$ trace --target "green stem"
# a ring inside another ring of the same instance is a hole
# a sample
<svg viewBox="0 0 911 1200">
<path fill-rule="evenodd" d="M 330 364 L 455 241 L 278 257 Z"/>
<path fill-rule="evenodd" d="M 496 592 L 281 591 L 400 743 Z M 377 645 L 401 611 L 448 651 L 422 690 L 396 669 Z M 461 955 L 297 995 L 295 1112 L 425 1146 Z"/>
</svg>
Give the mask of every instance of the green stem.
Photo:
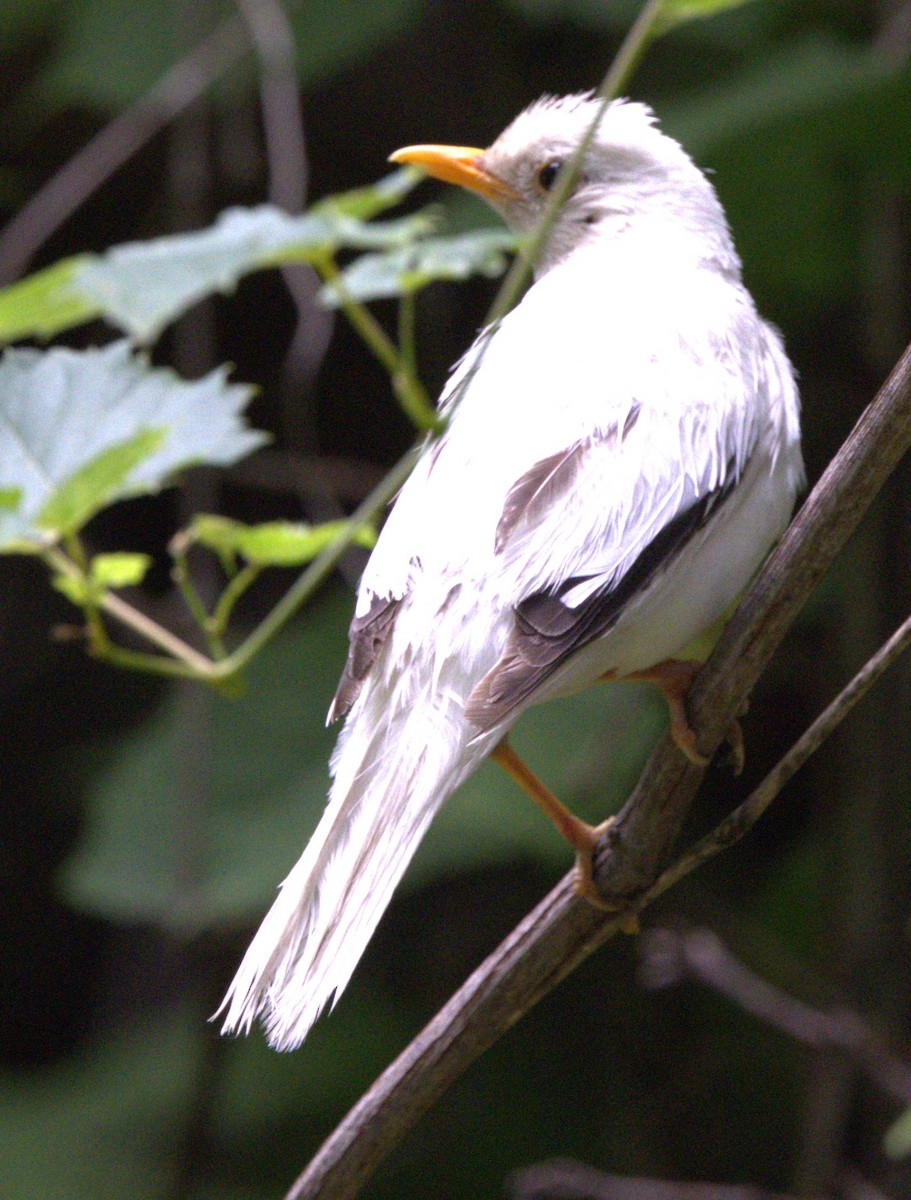
<svg viewBox="0 0 911 1200">
<path fill-rule="evenodd" d="M 174 563 L 172 577 L 193 619 L 206 638 L 211 656 L 216 659 L 224 657 L 225 651 L 219 638 L 213 637 L 212 626 L 212 619 L 192 581 L 185 551 L 171 546 Z"/>
<path fill-rule="evenodd" d="M 214 665 L 212 661 L 114 593 L 106 590 L 100 593 L 93 607 L 109 615 L 182 664 L 184 669 L 173 673 L 205 679 L 211 678 Z M 42 558 L 53 571 L 85 582 L 85 574 L 77 564 L 65 553 L 57 547 L 49 547 L 42 551 Z M 108 656 L 111 650 L 118 650 L 111 643 L 102 624 L 97 650 L 101 655 Z"/>
<path fill-rule="evenodd" d="M 602 102 L 597 114 L 564 171 L 559 174 L 540 221 L 515 258 L 498 292 L 487 318 L 487 325 L 494 325 L 513 308 L 530 280 L 533 269 L 560 211 L 575 183 L 582 160 L 596 134 L 598 126 L 609 103 L 625 86 L 653 37 L 656 25 L 667 0 L 647 0 L 628 32 L 597 92 Z"/>
<path fill-rule="evenodd" d="M 423 386 L 417 378 L 404 355 L 398 349 L 369 310 L 352 296 L 346 287 L 341 273 L 333 259 L 327 255 L 315 259 L 314 264 L 321 276 L 332 288 L 345 315 L 367 346 L 389 373 L 397 400 L 416 428 L 423 432 L 441 433 L 443 426 Z"/>
<path fill-rule="evenodd" d="M 598 95 L 602 98 L 611 99 L 617 97 L 625 88 L 657 32 L 656 28 L 659 19 L 666 6 L 666 0 L 647 0 L 627 33 L 598 90 Z"/>
<path fill-rule="evenodd" d="M 233 608 L 242 595 L 255 581 L 261 573 L 262 568 L 258 564 L 248 563 L 230 579 L 218 600 L 207 623 L 207 630 L 210 636 L 218 640 L 219 652 L 217 657 L 222 658 L 225 654 L 222 640 Z"/>
<path fill-rule="evenodd" d="M 108 639 L 104 647 L 93 646 L 92 651 L 93 656 L 120 668 L 172 678 L 181 678 L 205 681 L 205 677 L 195 668 L 173 657 L 130 650 L 116 645 Z"/>
<path fill-rule="evenodd" d="M 398 337 L 400 353 L 406 369 L 413 378 L 417 378 L 417 358 L 415 328 L 416 306 L 414 291 L 409 290 L 402 293 L 399 299 L 398 316 Z"/>
<path fill-rule="evenodd" d="M 417 448 L 412 448 L 390 471 L 361 504 L 336 537 L 302 574 L 257 627 L 235 650 L 224 659 L 212 665 L 207 677 L 213 680 L 226 679 L 242 670 L 263 647 L 296 613 L 314 593 L 352 543 L 360 528 L 374 519 L 396 494 L 411 472 L 417 455 Z"/>
</svg>

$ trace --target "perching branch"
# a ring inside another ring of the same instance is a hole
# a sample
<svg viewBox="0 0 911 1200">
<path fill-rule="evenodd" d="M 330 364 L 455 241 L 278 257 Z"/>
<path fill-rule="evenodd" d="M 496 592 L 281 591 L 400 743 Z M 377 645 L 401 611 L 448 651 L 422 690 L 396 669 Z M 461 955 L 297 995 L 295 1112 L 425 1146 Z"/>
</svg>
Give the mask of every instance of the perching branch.
<svg viewBox="0 0 911 1200">
<path fill-rule="evenodd" d="M 346 1116 L 290 1190 L 285 1200 L 341 1200 L 352 1196 L 424 1112 L 473 1061 L 591 953 L 629 922 L 629 910 L 608 915 L 575 898 L 568 874 L 484 962 Z M 759 573 L 692 689 L 690 712 L 703 751 L 714 751 L 796 616 L 911 442 L 911 350 L 909 346 Z M 666 738 L 654 752 L 638 784 L 610 830 L 598 860 L 596 878 L 604 895 L 641 908 L 678 834 L 702 775 Z"/>
</svg>

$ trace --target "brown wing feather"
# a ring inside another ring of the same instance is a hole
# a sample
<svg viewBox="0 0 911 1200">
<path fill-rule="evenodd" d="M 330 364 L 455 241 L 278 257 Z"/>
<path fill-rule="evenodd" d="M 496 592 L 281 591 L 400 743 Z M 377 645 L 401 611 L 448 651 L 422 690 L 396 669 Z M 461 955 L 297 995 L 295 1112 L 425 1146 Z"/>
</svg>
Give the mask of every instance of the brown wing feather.
<svg viewBox="0 0 911 1200">
<path fill-rule="evenodd" d="M 401 599 L 373 596 L 367 613 L 353 618 L 349 630 L 349 655 L 327 717 L 327 725 L 347 714 L 357 698 L 362 686 L 380 651 L 392 631 Z"/>
<path fill-rule="evenodd" d="M 573 654 L 608 631 L 632 597 L 646 589 L 679 552 L 691 536 L 705 524 L 735 486 L 736 478 L 732 476 L 726 484 L 712 491 L 671 520 L 643 550 L 620 580 L 597 590 L 585 602 L 573 607 L 564 602 L 565 595 L 584 581 L 584 577 L 569 578 L 556 591 L 536 593 L 522 600 L 514 609 L 514 623 L 505 652 L 497 664 L 470 693 L 465 716 L 483 732 L 500 722 L 526 700 Z"/>
<path fill-rule="evenodd" d="M 514 483 L 508 494 L 497 527 L 495 537 L 495 553 L 500 554 L 520 521 L 534 527 L 541 515 L 570 490 L 583 459 L 593 445 L 604 446 L 617 441 L 622 442 L 635 424 L 639 414 L 639 405 L 634 405 L 627 414 L 622 426 L 618 423 L 611 426 L 596 437 L 581 440 L 568 448 L 537 462 Z"/>
</svg>

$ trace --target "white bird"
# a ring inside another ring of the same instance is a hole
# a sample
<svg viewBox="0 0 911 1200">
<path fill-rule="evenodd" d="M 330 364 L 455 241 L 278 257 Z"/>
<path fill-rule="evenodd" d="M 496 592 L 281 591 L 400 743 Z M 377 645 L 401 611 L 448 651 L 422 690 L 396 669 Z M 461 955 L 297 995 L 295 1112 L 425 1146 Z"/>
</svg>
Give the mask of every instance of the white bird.
<svg viewBox="0 0 911 1200">
<path fill-rule="evenodd" d="M 786 525 L 803 478 L 797 389 L 779 335 L 755 311 L 716 191 L 676 141 L 662 134 L 645 105 L 617 100 L 608 106 L 536 266 L 535 281 L 515 309 L 476 343 L 453 373 L 440 401 L 447 431 L 429 443 L 393 508 L 360 583 L 348 660 L 328 719 L 347 716 L 332 762 L 334 781 L 324 816 L 252 942 L 222 1006 L 225 1031 L 247 1031 L 258 1016 L 275 1048 L 297 1047 L 323 1008 L 344 989 L 432 817 L 456 787 L 490 753 L 541 802 L 583 858 L 590 858 L 596 832 L 565 811 L 507 747 L 505 734 L 527 706 L 607 678 L 651 678 L 671 701 L 672 731 L 685 753 L 698 754 L 682 703 L 693 665 L 676 662 L 695 638 L 727 611 Z M 586 95 L 542 99 L 521 113 L 488 149 L 417 145 L 392 156 L 481 193 L 518 232 L 536 225 L 557 175 L 596 118 L 600 102 Z"/>
</svg>

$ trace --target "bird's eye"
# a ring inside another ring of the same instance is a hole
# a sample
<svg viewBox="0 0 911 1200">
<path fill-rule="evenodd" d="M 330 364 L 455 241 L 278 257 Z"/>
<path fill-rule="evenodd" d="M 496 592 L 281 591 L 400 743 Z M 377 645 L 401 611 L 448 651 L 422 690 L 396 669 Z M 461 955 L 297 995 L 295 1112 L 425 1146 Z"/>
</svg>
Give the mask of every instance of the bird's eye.
<svg viewBox="0 0 911 1200">
<path fill-rule="evenodd" d="M 550 191 L 556 179 L 562 165 L 562 161 L 554 159 L 549 161 L 538 170 L 537 180 L 540 187 L 546 192 Z"/>
</svg>

